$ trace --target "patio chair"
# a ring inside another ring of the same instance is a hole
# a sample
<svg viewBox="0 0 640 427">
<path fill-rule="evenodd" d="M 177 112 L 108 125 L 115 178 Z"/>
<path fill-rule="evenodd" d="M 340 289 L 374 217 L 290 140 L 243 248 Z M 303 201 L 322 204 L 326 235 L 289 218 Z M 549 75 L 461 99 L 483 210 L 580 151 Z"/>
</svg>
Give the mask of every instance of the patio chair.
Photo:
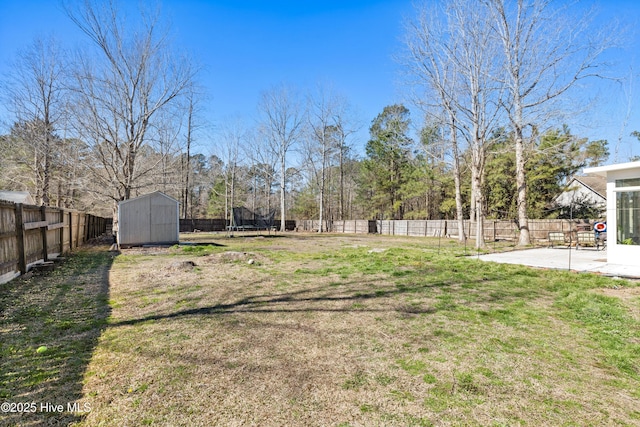
<svg viewBox="0 0 640 427">
<path fill-rule="evenodd" d="M 600 250 L 600 246 L 602 245 L 604 250 L 604 246 L 602 240 L 596 237 L 595 233 L 591 231 L 577 231 L 577 236 L 576 251 L 581 247 L 588 246 L 592 246 L 596 248 L 596 250 Z"/>
<path fill-rule="evenodd" d="M 553 247 L 556 245 L 565 245 L 566 243 L 565 234 L 562 232 L 549 232 L 549 242 L 551 247 Z"/>
</svg>

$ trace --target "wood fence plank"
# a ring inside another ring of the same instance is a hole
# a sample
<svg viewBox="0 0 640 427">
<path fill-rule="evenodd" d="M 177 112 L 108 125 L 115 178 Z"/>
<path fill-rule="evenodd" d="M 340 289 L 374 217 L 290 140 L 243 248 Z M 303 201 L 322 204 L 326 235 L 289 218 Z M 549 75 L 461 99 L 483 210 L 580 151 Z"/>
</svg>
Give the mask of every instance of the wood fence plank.
<svg viewBox="0 0 640 427">
<path fill-rule="evenodd" d="M 23 223 L 23 228 L 25 231 L 44 227 L 47 227 L 47 221 L 45 220 L 43 221 L 37 221 L 33 222 Z"/>
<path fill-rule="evenodd" d="M 15 260 L 11 260 L 0 264 L 0 270 L 1 270 L 7 267 L 14 267 L 17 263 L 17 261 Z"/>
<path fill-rule="evenodd" d="M 73 249 L 73 213 L 71 212 L 69 212 L 69 250 L 72 251 Z"/>
<path fill-rule="evenodd" d="M 41 227 L 42 245 L 42 257 L 44 262 L 48 262 L 48 249 L 47 232 L 47 228 L 48 222 L 46 216 L 46 206 L 42 206 L 40 210 L 41 212 L 41 219 L 43 220 L 40 222 L 45 224 Z"/>
<path fill-rule="evenodd" d="M 25 250 L 24 239 L 24 226 L 23 217 L 24 215 L 23 204 L 17 203 L 15 210 L 16 234 L 17 238 L 18 266 L 19 270 L 21 274 L 25 274 L 27 271 L 27 267 Z"/>
</svg>

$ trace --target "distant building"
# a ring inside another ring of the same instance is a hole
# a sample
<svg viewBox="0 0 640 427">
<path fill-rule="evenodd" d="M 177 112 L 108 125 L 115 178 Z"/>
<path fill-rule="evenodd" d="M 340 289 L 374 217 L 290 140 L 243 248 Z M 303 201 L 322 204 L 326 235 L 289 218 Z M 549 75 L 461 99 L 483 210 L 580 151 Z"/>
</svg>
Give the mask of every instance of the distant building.
<svg viewBox="0 0 640 427">
<path fill-rule="evenodd" d="M 122 247 L 150 245 L 178 244 L 179 240 L 179 202 L 160 191 L 123 201 L 118 204 L 118 229 L 117 236 L 118 244 Z"/>
<path fill-rule="evenodd" d="M 16 191 L 0 190 L 0 200 L 16 203 L 19 203 L 31 205 L 36 205 L 33 199 L 28 191 Z"/>
<path fill-rule="evenodd" d="M 566 186 L 564 191 L 553 200 L 557 207 L 564 207 L 568 208 L 573 205 L 576 208 L 587 206 L 600 210 L 600 217 L 606 215 L 606 204 L 607 200 L 606 193 L 606 187 L 607 181 L 605 176 L 580 176 L 572 178 Z"/>
</svg>

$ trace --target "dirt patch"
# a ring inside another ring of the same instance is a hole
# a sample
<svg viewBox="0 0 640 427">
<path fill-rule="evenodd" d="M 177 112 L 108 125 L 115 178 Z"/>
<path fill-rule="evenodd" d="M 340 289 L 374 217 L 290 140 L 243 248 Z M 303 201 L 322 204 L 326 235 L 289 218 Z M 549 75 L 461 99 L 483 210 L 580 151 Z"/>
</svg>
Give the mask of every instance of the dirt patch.
<svg viewBox="0 0 640 427">
<path fill-rule="evenodd" d="M 164 246 L 154 246 L 152 247 L 138 247 L 125 249 L 121 249 L 121 254 L 132 255 L 160 255 L 165 254 L 170 252 L 170 247 Z"/>
<path fill-rule="evenodd" d="M 229 251 L 213 254 L 204 257 L 204 262 L 212 264 L 221 263 L 228 263 L 245 262 L 249 264 L 254 264 L 258 262 L 263 263 L 267 258 L 261 255 L 254 253 L 249 252 Z"/>
<path fill-rule="evenodd" d="M 608 296 L 614 296 L 623 299 L 631 299 L 640 297 L 640 286 L 636 287 L 626 287 L 610 288 L 606 288 L 601 290 L 602 293 Z"/>
<path fill-rule="evenodd" d="M 167 270 L 174 271 L 192 271 L 197 265 L 194 261 L 188 260 L 186 261 L 177 261 L 173 262 L 166 267 Z"/>
<path fill-rule="evenodd" d="M 636 320 L 640 320 L 640 286 L 636 287 L 627 287 L 607 288 L 599 290 L 600 293 L 607 296 L 619 298 L 624 306 L 628 309 L 631 314 Z"/>
</svg>

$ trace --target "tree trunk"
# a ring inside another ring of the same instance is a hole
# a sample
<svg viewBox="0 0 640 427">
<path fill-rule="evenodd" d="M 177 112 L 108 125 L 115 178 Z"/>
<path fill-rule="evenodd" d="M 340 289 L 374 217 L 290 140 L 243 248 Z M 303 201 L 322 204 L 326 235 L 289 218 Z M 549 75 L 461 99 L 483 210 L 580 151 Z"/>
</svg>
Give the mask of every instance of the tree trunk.
<svg viewBox="0 0 640 427">
<path fill-rule="evenodd" d="M 526 246 L 531 244 L 530 235 L 530 231 L 528 226 L 527 203 L 527 198 L 525 170 L 524 147 L 524 141 L 522 129 L 520 126 L 515 126 L 515 145 L 516 167 L 517 202 L 518 218 L 518 222 L 520 233 L 518 244 L 518 246 Z"/>
<path fill-rule="evenodd" d="M 345 212 L 344 189 L 344 160 L 343 158 L 344 154 L 344 150 L 343 146 L 340 147 L 339 160 L 340 181 L 339 184 L 340 189 L 339 200 L 339 214 L 338 218 L 341 220 L 345 220 Z"/>
<path fill-rule="evenodd" d="M 281 178 L 280 182 L 281 198 L 280 209 L 281 207 L 281 218 L 280 231 L 282 232 L 286 231 L 286 222 L 285 218 L 286 208 L 286 199 L 285 201 L 286 193 L 286 176 L 285 155 L 283 152 L 280 159 L 281 163 Z"/>
<path fill-rule="evenodd" d="M 475 172 L 474 181 L 475 182 L 473 192 L 475 193 L 476 213 L 476 248 L 480 249 L 485 247 L 484 232 L 484 205 L 482 199 L 481 189 L 482 189 L 480 176 L 479 172 Z"/>
<path fill-rule="evenodd" d="M 484 206 L 482 198 L 482 177 L 484 166 L 484 155 L 483 153 L 484 147 L 477 136 L 472 146 L 472 188 L 473 204 L 475 213 L 476 227 L 476 248 L 480 249 L 485 247 L 484 234 Z"/>
<path fill-rule="evenodd" d="M 186 163 L 185 186 L 184 209 L 184 218 L 187 219 L 187 217 L 193 215 L 188 215 L 189 197 L 191 193 L 190 188 L 190 184 L 189 180 L 190 174 L 190 149 L 191 143 L 192 125 L 193 107 L 193 103 L 190 99 L 188 118 L 187 138 L 186 155 Z"/>
<path fill-rule="evenodd" d="M 461 181 L 460 161 L 457 140 L 457 134 L 455 122 L 455 118 L 451 117 L 451 121 L 450 125 L 453 160 L 454 183 L 455 189 L 456 217 L 458 226 L 458 240 L 463 243 L 466 241 L 466 237 L 464 229 L 464 216 L 462 200 Z"/>
</svg>

